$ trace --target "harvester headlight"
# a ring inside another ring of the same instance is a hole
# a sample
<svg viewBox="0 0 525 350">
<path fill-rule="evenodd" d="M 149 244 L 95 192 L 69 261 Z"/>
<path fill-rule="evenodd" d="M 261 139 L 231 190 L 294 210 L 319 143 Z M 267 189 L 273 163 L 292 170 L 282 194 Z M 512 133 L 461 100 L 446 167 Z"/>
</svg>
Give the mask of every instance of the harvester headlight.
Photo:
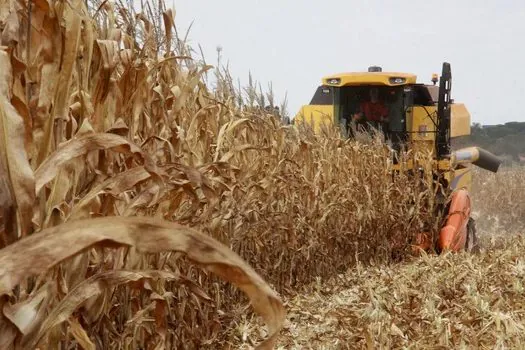
<svg viewBox="0 0 525 350">
<path fill-rule="evenodd" d="M 390 83 L 393 84 L 402 84 L 406 82 L 406 79 L 401 77 L 393 77 L 389 78 Z"/>
<path fill-rule="evenodd" d="M 340 78 L 331 78 L 327 80 L 328 85 L 329 84 L 334 85 L 340 84 L 341 80 Z"/>
</svg>

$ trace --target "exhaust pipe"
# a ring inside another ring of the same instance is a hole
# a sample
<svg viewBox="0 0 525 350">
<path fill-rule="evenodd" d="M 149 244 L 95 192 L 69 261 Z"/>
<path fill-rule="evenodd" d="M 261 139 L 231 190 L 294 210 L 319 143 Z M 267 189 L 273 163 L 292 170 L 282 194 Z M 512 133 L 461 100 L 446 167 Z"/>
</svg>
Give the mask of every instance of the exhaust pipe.
<svg viewBox="0 0 525 350">
<path fill-rule="evenodd" d="M 492 172 L 496 173 L 498 170 L 502 162 L 500 159 L 493 154 L 485 150 L 478 147 L 468 147 L 453 152 L 451 158 L 453 165 L 460 164 L 471 163 L 479 167 Z"/>
</svg>

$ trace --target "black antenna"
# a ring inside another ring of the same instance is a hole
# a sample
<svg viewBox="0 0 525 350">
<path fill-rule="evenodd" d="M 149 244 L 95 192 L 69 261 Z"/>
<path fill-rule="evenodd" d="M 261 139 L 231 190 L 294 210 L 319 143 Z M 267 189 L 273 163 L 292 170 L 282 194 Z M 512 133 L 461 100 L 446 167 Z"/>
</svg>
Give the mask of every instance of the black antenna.
<svg viewBox="0 0 525 350">
<path fill-rule="evenodd" d="M 451 112 L 450 105 L 451 100 L 450 96 L 452 75 L 451 74 L 451 68 L 449 63 L 445 62 L 443 64 L 439 87 L 439 94 L 437 112 L 437 125 L 436 148 L 436 153 L 437 159 L 442 159 L 450 155 L 451 148 L 450 141 Z"/>
</svg>

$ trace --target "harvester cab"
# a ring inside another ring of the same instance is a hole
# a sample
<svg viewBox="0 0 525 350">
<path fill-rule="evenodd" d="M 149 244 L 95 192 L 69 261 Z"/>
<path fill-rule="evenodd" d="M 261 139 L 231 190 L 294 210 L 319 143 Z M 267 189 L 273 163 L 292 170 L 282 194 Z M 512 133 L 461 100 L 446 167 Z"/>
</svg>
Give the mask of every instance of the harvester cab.
<svg viewBox="0 0 525 350">
<path fill-rule="evenodd" d="M 344 137 L 353 138 L 360 131 L 365 133 L 381 131 L 392 150 L 395 163 L 401 149 L 431 152 L 433 160 L 432 170 L 436 185 L 444 186 L 451 194 L 442 208 L 443 223 L 437 238 L 432 240 L 428 234 L 422 233 L 415 244 L 416 248 L 429 249 L 434 248 L 439 252 L 446 250 L 458 251 L 475 249 L 476 243 L 474 221 L 471 217 L 471 203 L 469 194 L 471 189 L 472 173 L 471 164 L 493 172 L 497 172 L 501 161 L 489 152 L 477 147 L 471 147 L 453 151 L 451 145 L 451 140 L 458 137 L 470 135 L 470 115 L 465 105 L 451 99 L 451 89 L 452 77 L 450 63 L 443 63 L 441 76 L 434 74 L 431 80 L 432 84 L 418 83 L 416 75 L 408 73 L 384 72 L 377 66 L 369 67 L 368 71 L 337 74 L 325 77 L 308 105 L 303 105 L 294 119 L 294 125 L 306 124 L 318 135 L 326 127 L 339 126 Z M 415 170 L 416 164 L 408 164 L 409 170 Z"/>
</svg>

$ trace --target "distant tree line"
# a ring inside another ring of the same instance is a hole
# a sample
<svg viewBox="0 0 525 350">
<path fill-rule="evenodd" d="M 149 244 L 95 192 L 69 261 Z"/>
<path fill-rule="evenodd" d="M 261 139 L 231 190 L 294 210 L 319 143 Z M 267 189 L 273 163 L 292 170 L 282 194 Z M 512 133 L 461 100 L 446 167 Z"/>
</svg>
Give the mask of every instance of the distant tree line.
<svg viewBox="0 0 525 350">
<path fill-rule="evenodd" d="M 473 123 L 471 127 L 471 135 L 454 140 L 453 145 L 454 149 L 471 146 L 478 146 L 491 152 L 494 154 L 504 158 L 508 162 L 516 162 L 525 163 L 525 122 L 508 122 L 504 124 L 492 125 L 482 125 L 479 123 Z"/>
</svg>

